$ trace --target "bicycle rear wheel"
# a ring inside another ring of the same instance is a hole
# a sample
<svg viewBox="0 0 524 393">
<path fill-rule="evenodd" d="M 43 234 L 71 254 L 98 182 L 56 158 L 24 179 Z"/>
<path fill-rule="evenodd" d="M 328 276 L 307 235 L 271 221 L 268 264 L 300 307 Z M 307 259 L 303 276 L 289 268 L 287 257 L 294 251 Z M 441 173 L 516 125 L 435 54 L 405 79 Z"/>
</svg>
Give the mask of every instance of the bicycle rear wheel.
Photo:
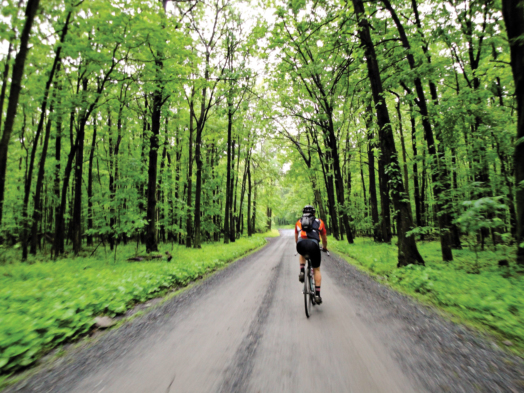
<svg viewBox="0 0 524 393">
<path fill-rule="evenodd" d="M 304 296 L 305 312 L 308 319 L 310 317 L 312 301 L 311 297 L 311 293 L 309 287 L 310 285 L 309 268 L 306 272 L 306 276 L 304 282 L 304 291 L 303 289 Z"/>
<path fill-rule="evenodd" d="M 317 305 L 316 304 L 314 297 L 315 295 L 315 283 L 313 273 L 311 273 L 311 277 L 309 278 L 310 288 L 310 300 L 313 306 Z"/>
</svg>

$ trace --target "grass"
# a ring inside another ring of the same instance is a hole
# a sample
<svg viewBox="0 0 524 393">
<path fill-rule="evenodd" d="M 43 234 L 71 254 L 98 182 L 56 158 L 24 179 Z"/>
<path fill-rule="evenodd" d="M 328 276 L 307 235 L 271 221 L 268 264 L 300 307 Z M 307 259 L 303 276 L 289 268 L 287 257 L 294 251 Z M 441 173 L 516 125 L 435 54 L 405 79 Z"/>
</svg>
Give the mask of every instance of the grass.
<svg viewBox="0 0 524 393">
<path fill-rule="evenodd" d="M 279 235 L 277 229 L 264 234 L 257 234 L 250 238 L 242 238 L 228 245 L 204 244 L 201 249 L 188 249 L 182 246 L 168 244 L 160 245 L 160 252 L 169 251 L 174 257 L 169 263 L 165 258 L 139 262 L 127 262 L 128 257 L 136 256 L 135 245 L 119 246 L 116 253 L 105 252 L 102 247 L 91 256 L 87 253 L 84 257 L 66 258 L 55 261 L 44 260 L 40 257 L 32 259 L 26 263 L 14 262 L 0 266 L 0 375 L 8 374 L 31 365 L 52 348 L 85 334 L 93 328 L 95 316 L 102 315 L 114 316 L 125 312 L 135 304 L 165 294 L 171 287 L 181 287 L 265 244 L 265 237 L 275 237 Z"/>
<path fill-rule="evenodd" d="M 294 229 L 295 225 L 294 227 L 294 224 L 289 224 L 291 225 L 282 225 L 278 226 L 278 229 Z"/>
<path fill-rule="evenodd" d="M 397 269 L 397 246 L 376 243 L 369 239 L 356 238 L 354 245 L 330 239 L 330 248 L 348 257 L 348 261 L 375 275 L 382 277 L 392 287 L 436 306 L 455 315 L 462 321 L 487 330 L 503 340 L 510 340 L 516 353 L 522 354 L 524 349 L 524 277 L 519 273 L 513 261 L 513 248 L 499 246 L 497 251 L 480 251 L 477 262 L 474 252 L 467 249 L 453 251 L 454 255 L 454 262 L 442 262 L 439 242 L 419 242 L 418 246 L 427 266 L 409 266 Z M 499 267 L 497 262 L 502 259 L 508 259 L 509 267 Z"/>
</svg>

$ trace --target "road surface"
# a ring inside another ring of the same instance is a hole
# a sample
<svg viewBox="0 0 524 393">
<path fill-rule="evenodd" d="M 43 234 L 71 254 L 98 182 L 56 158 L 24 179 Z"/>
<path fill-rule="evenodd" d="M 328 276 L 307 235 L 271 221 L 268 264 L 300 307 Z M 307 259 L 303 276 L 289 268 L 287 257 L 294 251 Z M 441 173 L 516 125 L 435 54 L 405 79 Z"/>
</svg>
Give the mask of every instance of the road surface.
<svg viewBox="0 0 524 393">
<path fill-rule="evenodd" d="M 409 320 L 411 314 L 423 319 L 418 324 L 431 322 L 429 326 L 439 321 L 408 301 L 369 279 L 336 257 L 322 256 L 322 296 L 325 303 L 314 308 L 310 319 L 305 317 L 302 286 L 298 281 L 298 262 L 295 256 L 293 231 L 282 231 L 283 236 L 271 240 L 266 247 L 233 264 L 154 310 L 111 332 L 89 347 L 68 356 L 47 370 L 14 387 L 12 391 L 43 392 L 127 393 L 158 392 L 308 392 L 403 393 L 433 391 L 475 391 L 483 382 L 474 384 L 467 378 L 482 379 L 482 369 L 461 377 L 461 366 L 455 368 L 422 338 L 421 328 Z"/>
</svg>

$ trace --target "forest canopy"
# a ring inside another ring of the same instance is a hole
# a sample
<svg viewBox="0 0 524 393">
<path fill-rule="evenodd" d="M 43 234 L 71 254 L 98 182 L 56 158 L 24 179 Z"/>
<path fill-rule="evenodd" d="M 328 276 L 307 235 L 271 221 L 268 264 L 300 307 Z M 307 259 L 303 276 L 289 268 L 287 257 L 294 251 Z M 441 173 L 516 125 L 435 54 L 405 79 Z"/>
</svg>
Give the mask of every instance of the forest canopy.
<svg viewBox="0 0 524 393">
<path fill-rule="evenodd" d="M 398 265 L 425 264 L 416 241 L 438 238 L 443 261 L 453 261 L 453 250 L 472 240 L 481 247 L 500 244 L 515 245 L 518 263 L 524 264 L 524 198 L 520 185 L 524 178 L 524 156 L 520 150 L 524 129 L 524 14 L 521 0 L 419 0 L 247 2 L 232 0 L 172 1 L 106 0 L 1 0 L 0 39 L 0 212 L 2 245 L 21 247 L 23 261 L 38 253 L 62 254 L 70 247 L 75 256 L 84 248 L 107 242 L 111 247 L 136 240 L 150 252 L 158 251 L 159 242 L 171 242 L 197 248 L 204 242 L 235 242 L 240 236 L 295 223 L 304 204 L 312 203 L 334 237 L 353 243 L 355 236 L 371 236 L 375 241 L 398 244 Z"/>
</svg>

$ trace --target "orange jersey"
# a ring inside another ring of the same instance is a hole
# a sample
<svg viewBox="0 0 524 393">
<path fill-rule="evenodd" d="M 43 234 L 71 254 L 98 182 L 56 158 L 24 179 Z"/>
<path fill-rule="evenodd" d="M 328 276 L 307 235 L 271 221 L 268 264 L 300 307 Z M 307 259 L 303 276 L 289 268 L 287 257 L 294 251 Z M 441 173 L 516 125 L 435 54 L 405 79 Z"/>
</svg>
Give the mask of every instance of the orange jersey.
<svg viewBox="0 0 524 393">
<path fill-rule="evenodd" d="M 302 228 L 301 219 L 299 219 L 296 224 L 295 227 L 295 234 L 296 234 L 300 233 L 300 237 L 305 239 L 308 238 L 307 233 L 306 231 L 302 230 Z M 326 227 L 324 223 L 321 219 L 316 218 L 316 219 L 319 223 L 318 233 L 322 236 L 327 235 L 327 232 Z"/>
</svg>

